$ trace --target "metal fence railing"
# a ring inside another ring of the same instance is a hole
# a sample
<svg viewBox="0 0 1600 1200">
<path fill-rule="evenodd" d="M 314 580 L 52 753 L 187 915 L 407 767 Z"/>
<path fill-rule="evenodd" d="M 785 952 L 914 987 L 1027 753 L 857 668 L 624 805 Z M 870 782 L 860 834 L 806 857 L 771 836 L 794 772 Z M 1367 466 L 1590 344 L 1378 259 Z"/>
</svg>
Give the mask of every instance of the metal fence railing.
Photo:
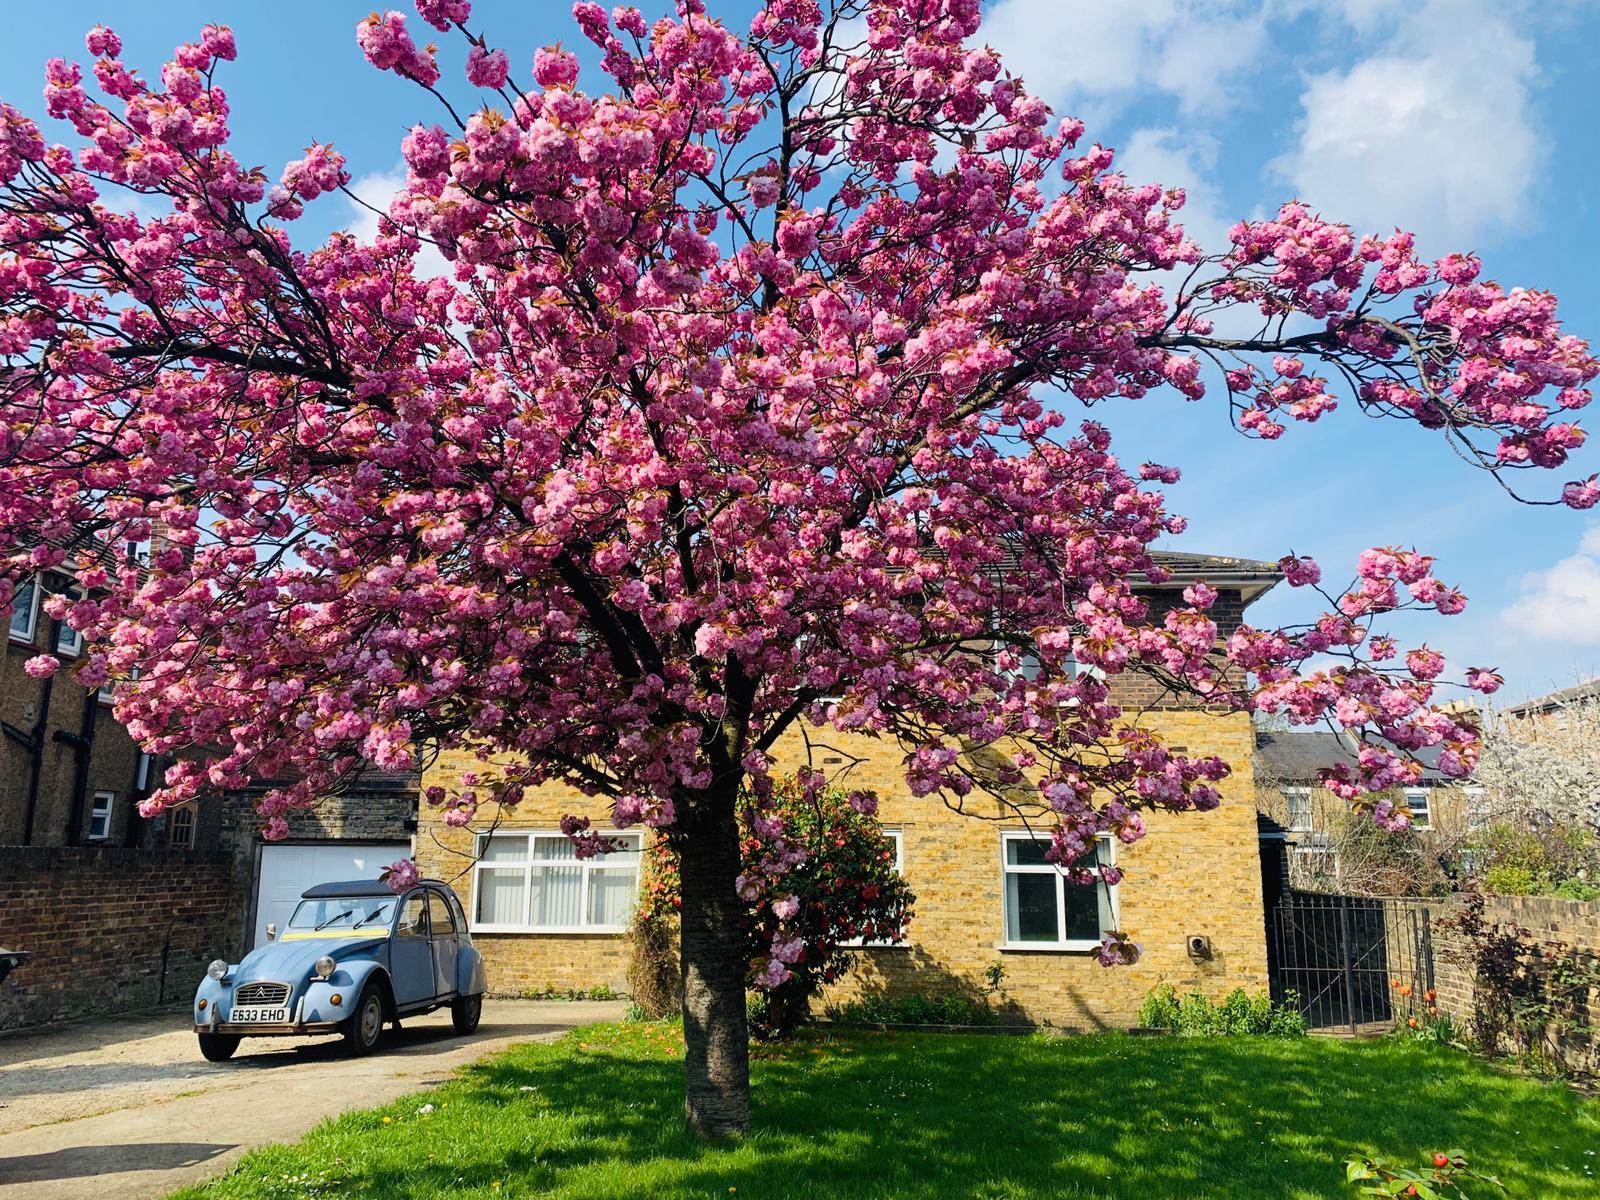
<svg viewBox="0 0 1600 1200">
<path fill-rule="evenodd" d="M 1268 917 L 1268 962 L 1273 998 L 1281 1002 L 1293 993 L 1312 1030 L 1343 1030 L 1353 1034 L 1386 1030 L 1419 1009 L 1419 1000 L 1435 986 L 1428 909 L 1415 902 L 1287 890 Z"/>
</svg>

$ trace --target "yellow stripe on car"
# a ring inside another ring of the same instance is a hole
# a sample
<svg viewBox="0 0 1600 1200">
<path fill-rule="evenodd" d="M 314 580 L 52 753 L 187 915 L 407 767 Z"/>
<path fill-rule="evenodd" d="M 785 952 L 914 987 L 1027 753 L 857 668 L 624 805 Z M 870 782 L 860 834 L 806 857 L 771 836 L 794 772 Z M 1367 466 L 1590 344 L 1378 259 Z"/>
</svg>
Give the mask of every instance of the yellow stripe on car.
<svg viewBox="0 0 1600 1200">
<path fill-rule="evenodd" d="M 388 926 L 376 926 L 344 930 L 305 931 L 284 933 L 279 940 L 283 941 L 296 940 L 311 940 L 315 939 L 384 936 L 389 934 Z"/>
</svg>

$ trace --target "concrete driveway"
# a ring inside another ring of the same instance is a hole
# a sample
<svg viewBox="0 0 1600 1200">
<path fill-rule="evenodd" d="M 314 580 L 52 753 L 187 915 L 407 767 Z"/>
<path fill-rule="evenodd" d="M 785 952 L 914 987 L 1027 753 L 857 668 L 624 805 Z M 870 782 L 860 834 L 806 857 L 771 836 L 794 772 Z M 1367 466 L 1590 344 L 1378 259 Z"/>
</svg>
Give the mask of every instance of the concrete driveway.
<svg viewBox="0 0 1600 1200">
<path fill-rule="evenodd" d="M 576 1025 L 620 1018 L 625 1006 L 618 1002 L 488 1001 L 478 1031 L 468 1039 L 453 1035 L 448 1010 L 409 1020 L 370 1057 L 346 1059 L 336 1039 L 246 1039 L 232 1062 L 212 1065 L 201 1059 L 186 1011 L 79 1024 L 53 1031 L 0 1039 L 0 1200 L 46 1200 L 113 1195 L 125 1200 L 162 1197 L 177 1187 L 223 1171 L 247 1150 L 264 1143 L 293 1141 L 323 1119 L 353 1108 L 369 1107 L 448 1079 L 456 1067 L 518 1042 L 552 1039 Z"/>
</svg>

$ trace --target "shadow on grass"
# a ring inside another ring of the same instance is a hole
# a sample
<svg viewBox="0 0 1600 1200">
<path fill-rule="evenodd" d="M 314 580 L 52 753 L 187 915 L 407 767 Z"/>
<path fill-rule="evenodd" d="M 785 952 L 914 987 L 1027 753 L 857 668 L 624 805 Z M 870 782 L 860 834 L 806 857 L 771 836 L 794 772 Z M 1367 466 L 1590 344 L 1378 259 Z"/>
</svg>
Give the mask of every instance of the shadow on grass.
<svg viewBox="0 0 1600 1200">
<path fill-rule="evenodd" d="M 425 1134 L 380 1125 L 377 1114 L 354 1114 L 313 1134 L 304 1145 L 251 1156 L 255 1184 L 230 1176 L 218 1193 L 265 1196 L 268 1176 L 337 1155 L 344 1163 L 340 1195 L 398 1197 L 480 1194 L 674 1198 L 971 1197 L 989 1200 L 1042 1196 L 1191 1198 L 1344 1197 L 1343 1158 L 1358 1150 L 1414 1162 L 1426 1151 L 1458 1147 L 1505 1180 L 1513 1195 L 1584 1198 L 1598 1193 L 1584 1149 L 1600 1145 L 1598 1111 L 1561 1089 L 1501 1074 L 1453 1053 L 1416 1045 L 1125 1038 L 1006 1039 L 869 1034 L 813 1037 L 756 1061 L 756 1133 L 733 1146 L 706 1146 L 681 1135 L 681 1063 L 664 1053 L 662 1037 L 623 1027 L 578 1034 L 555 1046 L 527 1047 L 476 1067 L 438 1095 L 449 1100 Z"/>
</svg>

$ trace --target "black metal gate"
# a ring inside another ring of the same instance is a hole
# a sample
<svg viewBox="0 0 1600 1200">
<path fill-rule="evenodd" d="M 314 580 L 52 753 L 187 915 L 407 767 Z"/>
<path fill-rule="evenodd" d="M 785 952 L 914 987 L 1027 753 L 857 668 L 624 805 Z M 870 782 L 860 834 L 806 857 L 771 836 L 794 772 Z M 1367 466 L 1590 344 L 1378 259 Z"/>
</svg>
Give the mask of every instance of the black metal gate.
<svg viewBox="0 0 1600 1200">
<path fill-rule="evenodd" d="M 1435 983 L 1427 907 L 1414 901 L 1379 899 L 1291 890 L 1284 892 L 1268 916 L 1268 962 L 1273 998 L 1281 1003 L 1293 993 L 1311 1028 L 1355 1034 L 1386 1031 L 1398 1022 L 1425 1014 Z"/>
</svg>

